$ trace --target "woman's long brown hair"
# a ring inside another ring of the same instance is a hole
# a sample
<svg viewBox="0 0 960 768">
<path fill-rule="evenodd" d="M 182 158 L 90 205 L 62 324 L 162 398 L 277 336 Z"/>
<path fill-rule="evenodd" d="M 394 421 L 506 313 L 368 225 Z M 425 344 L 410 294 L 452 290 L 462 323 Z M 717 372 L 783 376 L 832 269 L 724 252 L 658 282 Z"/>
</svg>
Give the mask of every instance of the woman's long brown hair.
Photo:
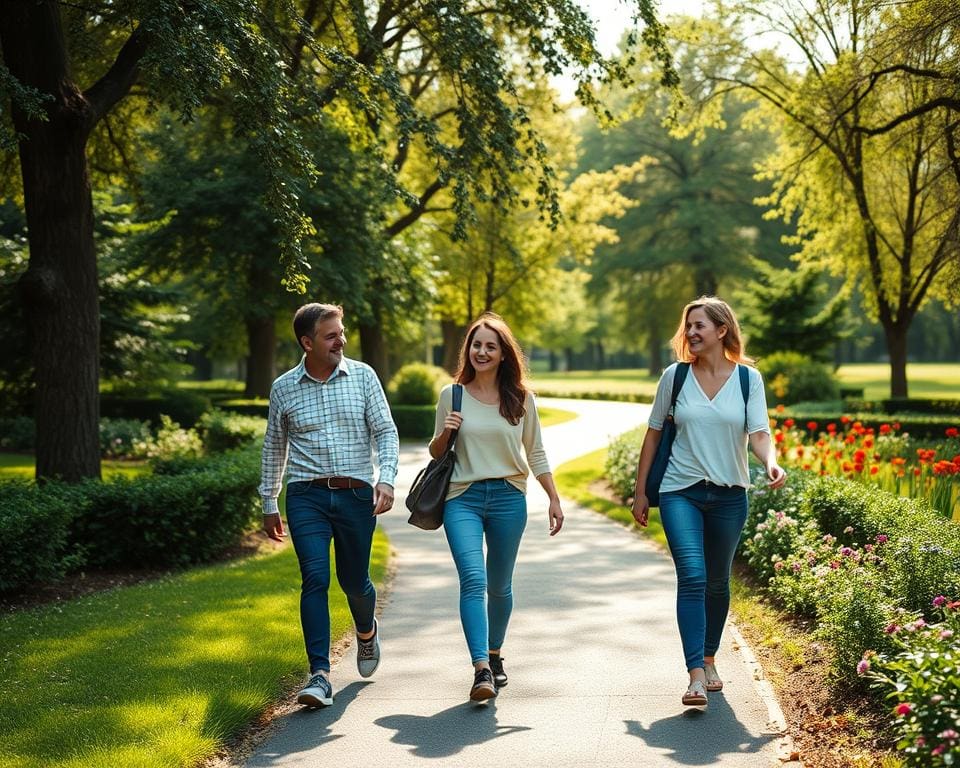
<svg viewBox="0 0 960 768">
<path fill-rule="evenodd" d="M 500 400 L 499 413 L 512 425 L 518 424 L 525 414 L 525 403 L 528 387 L 521 349 L 512 332 L 504 320 L 496 313 L 488 312 L 480 316 L 469 328 L 460 351 L 459 366 L 454 378 L 457 383 L 464 384 L 471 382 L 476 376 L 476 371 L 470 360 L 469 350 L 478 329 L 482 327 L 490 329 L 498 336 L 502 357 L 497 374 L 497 378 Z"/>
</svg>

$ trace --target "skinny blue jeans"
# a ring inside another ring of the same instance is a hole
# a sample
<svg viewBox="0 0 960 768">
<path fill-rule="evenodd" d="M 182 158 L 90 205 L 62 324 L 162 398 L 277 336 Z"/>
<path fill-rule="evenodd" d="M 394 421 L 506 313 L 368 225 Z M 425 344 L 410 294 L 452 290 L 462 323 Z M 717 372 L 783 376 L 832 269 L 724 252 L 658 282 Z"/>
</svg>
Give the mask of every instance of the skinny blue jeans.
<svg viewBox="0 0 960 768">
<path fill-rule="evenodd" d="M 328 595 L 330 583 L 330 544 L 333 540 L 337 580 L 346 596 L 357 632 L 366 633 L 373 629 L 377 593 L 369 577 L 369 565 L 372 541 L 377 519 L 373 514 L 373 490 L 369 485 L 356 489 L 327 489 L 320 481 L 314 482 L 289 482 L 286 492 L 286 515 L 291 536 L 298 559 L 302 578 L 300 612 L 305 645 L 311 673 L 330 670 L 330 622 Z"/>
<path fill-rule="evenodd" d="M 500 649 L 504 641 L 513 606 L 512 577 L 520 543 L 527 519 L 526 496 L 502 478 L 473 482 L 464 493 L 447 501 L 444 507 L 444 531 L 458 572 L 460 584 L 460 616 L 472 662 L 489 661 L 489 649 Z M 486 559 L 483 551 L 484 539 L 487 545 Z"/>
<path fill-rule="evenodd" d="M 677 617 L 687 671 L 704 666 L 704 656 L 716 655 L 729 608 L 730 596 L 729 580 L 733 559 L 747 515 L 746 489 L 738 486 L 726 487 L 702 481 L 681 491 L 661 493 L 660 516 L 677 573 Z"/>
</svg>

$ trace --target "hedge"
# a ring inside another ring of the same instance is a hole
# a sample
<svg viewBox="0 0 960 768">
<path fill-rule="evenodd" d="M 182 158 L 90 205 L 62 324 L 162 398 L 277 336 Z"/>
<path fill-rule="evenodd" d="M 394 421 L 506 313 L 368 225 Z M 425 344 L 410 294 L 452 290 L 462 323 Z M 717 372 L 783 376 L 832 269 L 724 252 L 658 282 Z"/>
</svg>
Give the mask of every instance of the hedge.
<svg viewBox="0 0 960 768">
<path fill-rule="evenodd" d="M 400 438 L 431 438 L 434 433 L 436 413 L 435 405 L 392 405 L 391 410 Z"/>
<path fill-rule="evenodd" d="M 223 454 L 214 458 L 183 463 L 178 474 L 161 473 L 150 476 L 87 484 L 88 504 L 82 515 L 73 518 L 69 538 L 83 553 L 87 564 L 98 567 L 181 566 L 210 560 L 238 542 L 242 535 L 260 515 L 257 490 L 260 479 L 260 448 L 257 444 L 247 448 Z"/>
<path fill-rule="evenodd" d="M 231 398 L 233 399 L 219 400 L 216 403 L 216 407 L 222 410 L 247 416 L 254 416 L 267 419 L 269 410 L 269 400 L 265 399 L 245 399 Z"/>
<path fill-rule="evenodd" d="M 654 395 L 641 393 L 598 391 L 591 392 L 585 391 L 554 391 L 537 389 L 535 394 L 539 398 L 558 398 L 575 399 L 596 400 L 650 404 L 654 403 Z"/>
<path fill-rule="evenodd" d="M 260 443 L 210 458 L 171 461 L 158 464 L 154 475 L 70 484 L 49 482 L 39 486 L 30 481 L 16 480 L 0 482 L 0 546 L 4 554 L 4 567 L 0 571 L 0 592 L 9 592 L 40 581 L 53 580 L 84 566 L 133 568 L 179 566 L 211 560 L 235 544 L 259 517 Z"/>
<path fill-rule="evenodd" d="M 901 398 L 893 398 L 878 400 L 872 400 L 855 399 L 847 397 L 844 401 L 844 407 L 849 410 L 867 413 L 901 413 L 960 416 L 960 399 Z"/>
<path fill-rule="evenodd" d="M 183 427 L 193 427 L 204 413 L 210 410 L 212 406 L 210 398 L 196 392 L 179 388 L 170 388 L 155 393 L 139 394 L 129 394 L 118 392 L 101 393 L 100 408 L 102 417 L 132 419 L 151 422 L 154 427 L 160 425 L 160 415 L 166 415 Z"/>
</svg>

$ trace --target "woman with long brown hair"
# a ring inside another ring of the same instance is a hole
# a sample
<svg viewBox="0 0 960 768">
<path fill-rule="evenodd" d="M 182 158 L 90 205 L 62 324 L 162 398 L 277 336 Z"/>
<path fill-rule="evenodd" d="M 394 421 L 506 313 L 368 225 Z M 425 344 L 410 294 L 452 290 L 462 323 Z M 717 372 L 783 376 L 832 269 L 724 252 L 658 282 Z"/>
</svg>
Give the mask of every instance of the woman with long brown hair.
<svg viewBox="0 0 960 768">
<path fill-rule="evenodd" d="M 492 698 L 508 683 L 500 653 L 512 610 L 512 575 L 527 516 L 526 479 L 531 470 L 549 497 L 549 535 L 555 535 L 562 528 L 563 514 L 543 446 L 539 420 L 532 394 L 526 385 L 521 350 L 505 321 L 494 313 L 486 313 L 470 326 L 460 353 L 460 364 L 454 380 L 464 388 L 461 411 L 452 411 L 452 385 L 442 389 L 437 408 L 435 434 L 428 449 L 437 458 L 445 452 L 452 432 L 458 430 L 456 445 L 457 459 L 444 508 L 444 531 L 460 577 L 460 618 L 475 671 L 469 699 L 480 701 Z M 484 559 L 484 540 L 488 549 Z"/>
<path fill-rule="evenodd" d="M 745 353 L 737 319 L 728 304 L 717 297 L 701 297 L 686 306 L 672 344 L 678 362 L 666 368 L 660 380 L 639 457 L 632 514 L 639 525 L 646 527 L 650 503 L 646 494 L 647 479 L 667 418 L 672 418 L 677 429 L 667 466 L 659 487 L 661 520 L 677 573 L 677 617 L 689 681 L 681 703 L 694 706 L 706 706 L 708 692 L 719 692 L 724 684 L 714 664 L 729 606 L 729 581 L 732 561 L 747 515 L 746 489 L 750 486 L 746 449 L 748 445 L 764 467 L 770 488 L 781 487 L 785 481 L 785 471 L 779 466 L 770 435 L 762 377 Z"/>
</svg>

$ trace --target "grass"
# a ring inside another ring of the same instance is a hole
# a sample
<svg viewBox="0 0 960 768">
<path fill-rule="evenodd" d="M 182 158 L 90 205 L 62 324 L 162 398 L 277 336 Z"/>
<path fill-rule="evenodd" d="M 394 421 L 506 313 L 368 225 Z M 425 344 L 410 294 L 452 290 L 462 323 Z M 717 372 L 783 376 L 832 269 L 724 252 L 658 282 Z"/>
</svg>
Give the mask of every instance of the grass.
<svg viewBox="0 0 960 768">
<path fill-rule="evenodd" d="M 35 457 L 31 454 L 9 453 L 0 453 L 0 480 L 18 478 L 33 479 L 35 470 Z M 149 467 L 146 461 L 127 461 L 105 460 L 102 463 L 102 473 L 105 480 L 118 476 L 130 478 L 149 473 Z"/>
<path fill-rule="evenodd" d="M 908 391 L 910 397 L 921 398 L 938 398 L 955 399 L 960 398 L 960 363 L 908 363 L 907 368 Z M 843 386 L 864 388 L 864 398 L 868 400 L 887 399 L 890 395 L 890 369 L 888 364 L 857 364 L 841 366 L 836 373 Z"/>
<path fill-rule="evenodd" d="M 619 370 L 552 372 L 532 373 L 532 389 L 538 393 L 548 393 L 558 396 L 588 392 L 606 392 L 618 394 L 630 394 L 655 395 L 659 377 L 651 377 L 646 370 L 634 369 L 623 369 Z"/>
<path fill-rule="evenodd" d="M 578 414 L 568 411 L 555 408 L 547 408 L 538 406 L 537 411 L 540 419 L 541 427 L 545 427 L 560 424 L 577 418 Z"/>
<path fill-rule="evenodd" d="M 276 552 L 194 570 L 136 586 L 120 588 L 66 603 L 0 616 L 0 768 L 46 765 L 61 768 L 190 766 L 210 757 L 305 675 L 306 667 L 299 617 L 299 570 L 291 544 Z M 334 580 L 330 593 L 332 638 L 341 638 L 353 627 L 345 598 Z M 379 530 L 375 540 L 370 573 L 376 584 L 383 584 L 388 556 L 388 540 Z"/>
</svg>

